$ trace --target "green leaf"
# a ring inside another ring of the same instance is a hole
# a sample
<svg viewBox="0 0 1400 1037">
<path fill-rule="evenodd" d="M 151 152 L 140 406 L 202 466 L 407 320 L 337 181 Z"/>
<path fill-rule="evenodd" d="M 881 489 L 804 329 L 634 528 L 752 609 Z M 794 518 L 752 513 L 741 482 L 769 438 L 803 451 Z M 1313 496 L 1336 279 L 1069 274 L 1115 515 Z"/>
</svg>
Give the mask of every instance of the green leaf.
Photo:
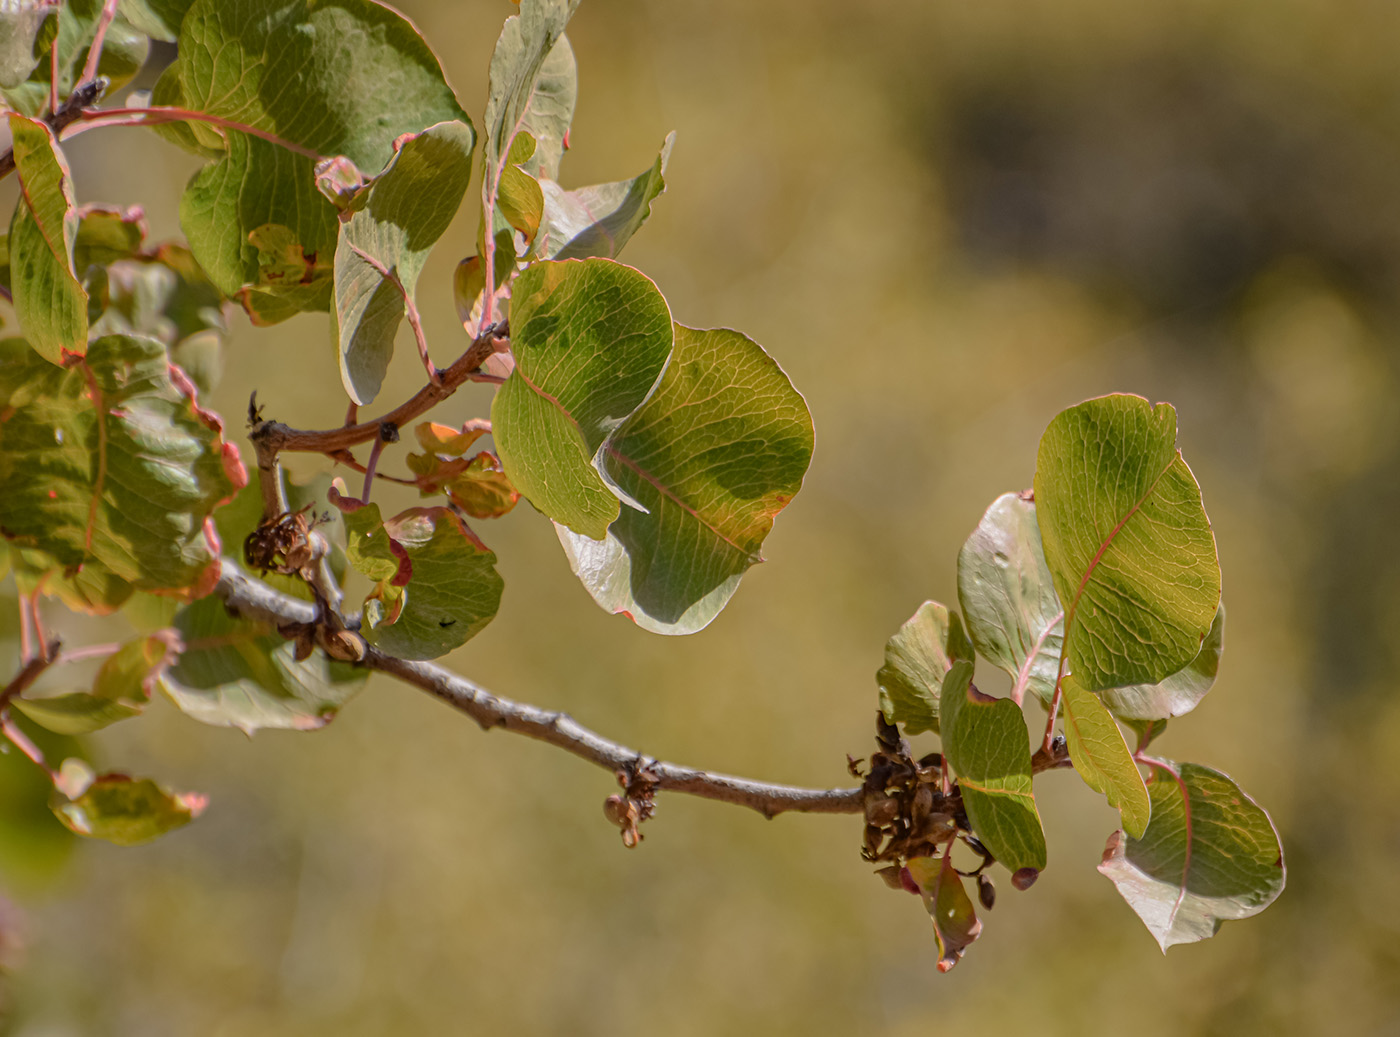
<svg viewBox="0 0 1400 1037">
<path fill-rule="evenodd" d="M 489 452 L 481 451 L 472 457 L 445 459 L 433 454 L 409 454 L 405 461 L 417 477 L 420 492 L 424 497 L 443 492 L 470 517 L 483 519 L 500 517 L 512 510 L 520 496 L 502 469 L 499 459 Z"/>
<path fill-rule="evenodd" d="M 969 632 L 978 652 L 1013 678 L 1012 700 L 1019 704 L 1028 690 L 1050 705 L 1059 668 L 1064 615 L 1042 549 L 1034 504 L 1011 492 L 994 501 L 960 551 L 958 559 L 958 594 Z"/>
<path fill-rule="evenodd" d="M 119 11 L 134 27 L 154 39 L 174 43 L 178 38 L 180 25 L 185 14 L 192 4 L 192 0 L 121 0 Z"/>
<path fill-rule="evenodd" d="M 666 364 L 674 340 L 667 302 L 651 281 L 634 269 L 604 259 L 534 264 L 517 278 L 512 289 L 511 346 L 516 363 L 513 373 L 499 389 L 492 404 L 492 429 L 504 468 L 513 485 L 544 514 L 585 536 L 601 541 L 619 511 L 619 502 L 593 463 L 607 436 L 647 398 Z"/>
<path fill-rule="evenodd" d="M 90 45 L 103 10 L 104 0 L 65 0 L 57 9 L 57 18 L 41 31 L 34 47 L 36 57 L 42 57 L 26 81 L 6 90 L 5 95 L 13 109 L 31 117 L 37 116 L 47 105 L 52 75 L 51 47 L 57 54 L 59 72 L 58 97 L 68 97 L 84 68 Z M 109 96 L 132 78 L 145 62 L 149 49 L 148 39 L 119 14 L 109 26 L 97 71 L 109 80 L 108 92 Z"/>
<path fill-rule="evenodd" d="M 1119 728 L 1098 696 L 1084 688 L 1076 676 L 1067 674 L 1061 681 L 1064 716 L 1064 728 L 1072 761 L 1076 770 L 1090 787 L 1105 795 L 1110 806 L 1120 809 L 1123 826 L 1131 835 L 1140 836 L 1148 825 L 1151 808 L 1143 779 Z"/>
<path fill-rule="evenodd" d="M 595 257 L 614 258 L 650 215 L 652 201 L 666 190 L 664 174 L 675 137 L 672 132 L 666 137 L 657 160 L 648 170 L 633 179 L 596 185 L 568 191 L 549 179 L 539 181 L 544 203 L 544 212 L 533 253 L 542 258 L 564 259 Z"/>
<path fill-rule="evenodd" d="M 1134 750 L 1135 753 L 1142 752 L 1157 738 L 1164 733 L 1168 725 L 1168 721 L 1164 719 L 1146 720 L 1122 719 L 1121 723 L 1137 735 L 1137 743 Z"/>
<path fill-rule="evenodd" d="M 137 337 L 109 336 L 93 341 L 85 358 L 67 369 L 51 366 L 18 339 L 0 341 L 0 411 L 10 414 L 0 428 L 0 528 L 34 574 L 47 574 L 44 591 L 59 594 L 73 608 L 102 613 L 116 608 L 136 590 L 158 591 L 188 600 L 209 592 L 219 575 L 219 547 L 209 513 L 243 486 L 247 478 L 235 446 L 224 442 L 217 417 L 198 408 L 191 383 L 170 363 L 160 342 Z"/>
<path fill-rule="evenodd" d="M 121 774 L 106 774 L 96 778 L 82 795 L 72 799 L 55 789 L 50 807 L 67 828 L 80 835 L 103 840 L 122 846 L 131 846 L 145 843 L 188 823 L 201 814 L 207 803 L 206 797 L 192 793 L 176 794 L 149 779 L 136 780 Z"/>
<path fill-rule="evenodd" d="M 500 215 L 528 241 L 532 240 L 538 230 L 543 214 L 544 201 L 538 181 L 520 167 L 531 159 L 535 150 L 535 140 L 522 130 L 513 137 L 509 155 L 501 169 L 497 199 Z"/>
<path fill-rule="evenodd" d="M 535 77 L 530 98 L 521 117 L 519 128 L 535 141 L 533 156 L 521 166 L 530 177 L 556 179 L 577 102 L 577 68 L 574 54 L 567 36 L 560 35 L 546 56 Z"/>
<path fill-rule="evenodd" d="M 65 352 L 81 356 L 86 350 L 88 333 L 87 298 L 73 270 L 73 252 L 79 217 L 74 205 L 71 174 L 54 135 L 47 125 L 12 112 L 9 121 L 21 194 L 9 231 L 10 274 L 14 305 L 21 326 L 35 350 L 52 363 L 62 363 Z"/>
<path fill-rule="evenodd" d="M 912 735 L 927 731 L 940 732 L 940 694 L 947 673 L 955 659 L 974 660 L 973 648 L 963 631 L 960 617 L 940 603 L 926 600 L 886 643 L 884 664 L 875 676 L 880 689 L 879 703 L 886 722 L 903 724 L 906 733 Z"/>
<path fill-rule="evenodd" d="M 332 501 L 344 516 L 346 531 L 346 555 L 351 567 L 376 582 L 391 582 L 398 586 L 406 585 L 412 574 L 412 565 L 408 563 L 406 550 L 392 539 L 385 527 L 378 505 L 373 503 L 364 504 L 354 498 L 347 498 L 338 489 L 332 496 Z"/>
<path fill-rule="evenodd" d="M 147 233 L 144 212 L 139 206 L 124 210 L 95 205 L 84 205 L 77 211 L 78 224 L 73 247 L 74 271 L 84 275 L 93 264 L 103 266 L 134 256 L 141 248 Z"/>
<path fill-rule="evenodd" d="M 705 627 L 727 603 L 747 569 L 761 560 L 761 547 L 777 515 L 800 489 L 813 450 L 813 429 L 805 402 L 776 363 L 752 340 L 730 330 L 699 331 L 674 325 L 674 348 L 661 381 L 647 401 L 610 434 L 601 452 L 602 467 L 612 486 L 637 506 L 624 506 L 600 543 L 587 532 L 558 531 L 573 569 L 600 607 L 627 615 L 645 629 L 665 634 L 687 634 Z M 493 426 L 504 455 L 500 426 Z"/>
<path fill-rule="evenodd" d="M 1214 684 L 1223 650 L 1225 609 L 1222 603 L 1218 608 L 1215 619 L 1197 657 L 1183 669 L 1156 684 L 1131 686 L 1105 690 L 1101 698 L 1114 716 L 1122 720 L 1163 720 L 1185 714 L 1195 708 Z"/>
<path fill-rule="evenodd" d="M 99 670 L 90 692 L 76 692 L 42 698 L 22 698 L 14 700 L 14 705 L 33 720 L 56 733 L 72 735 L 88 733 L 120 720 L 139 715 L 149 701 L 152 688 L 175 654 L 169 638 L 154 636 L 135 640 L 124 645 L 105 661 Z"/>
<path fill-rule="evenodd" d="M 470 122 L 447 85 L 436 58 L 411 24 L 386 6 L 364 0 L 319 3 L 312 0 L 194 0 L 181 24 L 178 60 L 156 86 L 153 101 L 189 108 L 255 128 L 324 157 L 343 155 L 363 170 L 381 169 L 391 160 L 395 138 L 446 121 Z M 181 203 L 181 222 L 196 258 L 219 289 L 232 296 L 244 285 L 260 285 L 258 253 L 247 236 L 264 225 L 287 226 L 312 270 L 315 257 L 330 255 L 337 241 L 338 211 L 315 187 L 314 159 L 236 130 L 215 131 L 192 122 L 181 143 L 220 155 L 193 179 Z M 261 294 L 280 296 L 285 307 L 252 304 L 265 320 L 328 302 L 327 295 L 265 286 Z"/>
<path fill-rule="evenodd" d="M 940 957 L 937 968 L 945 974 L 955 966 L 968 946 L 981 935 L 982 924 L 963 885 L 961 877 L 946 858 L 913 858 L 906 863 L 909 873 L 918 887 L 934 926 Z"/>
<path fill-rule="evenodd" d="M 572 53 L 555 55 L 563 39 L 563 31 L 580 0 L 522 0 L 519 15 L 506 19 L 490 61 L 488 98 L 483 123 L 483 235 L 489 225 L 492 235 L 502 228 L 496 225 L 496 202 L 517 133 L 523 132 L 546 141 L 544 152 L 535 158 L 539 168 L 557 164 L 568 122 L 576 99 L 576 70 L 571 75 Z"/>
<path fill-rule="evenodd" d="M 412 508 L 389 520 L 385 526 L 391 538 L 405 550 L 413 574 L 405 589 L 402 609 L 395 622 L 364 631 L 366 638 L 385 652 L 402 659 L 419 660 L 438 658 L 458 647 L 480 632 L 497 613 L 504 583 L 494 568 L 496 559 L 448 508 Z"/>
<path fill-rule="evenodd" d="M 1012 699 L 987 697 L 971 686 L 974 664 L 969 660 L 958 660 L 947 673 L 941 693 L 941 739 L 944 755 L 956 775 L 973 832 L 992 854 L 1013 873 L 1029 867 L 1039 873 L 1046 865 L 1047 853 L 1042 824 L 1034 801 L 1028 730 L 1021 710 Z"/>
<path fill-rule="evenodd" d="M 1225 774 L 1200 765 L 1158 761 L 1148 785 L 1152 806 L 1152 822 L 1140 838 L 1127 838 L 1121 830 L 1110 837 L 1098 870 L 1112 881 L 1164 950 L 1174 945 L 1213 937 L 1224 921 L 1255 916 L 1277 898 L 1286 883 L 1286 871 L 1279 836 L 1266 812 Z"/>
<path fill-rule="evenodd" d="M 342 706 L 363 688 L 368 672 L 314 653 L 304 661 L 295 660 L 295 645 L 261 624 L 231 617 L 217 598 L 208 597 L 178 612 L 174 623 L 185 643 L 186 650 L 162 678 L 160 687 L 182 712 L 207 725 L 236 728 L 251 736 L 258 729 L 317 730 L 331 721 Z"/>
<path fill-rule="evenodd" d="M 0 88 L 12 88 L 23 82 L 35 68 L 41 56 L 35 52 L 35 43 L 41 26 L 54 9 L 49 0 L 19 0 L 0 6 Z"/>
<path fill-rule="evenodd" d="M 382 174 L 371 183 L 360 206 L 340 227 L 335 256 L 335 295 L 341 375 L 347 392 L 358 404 L 369 404 L 377 394 L 393 353 L 395 335 L 406 312 L 405 291 L 411 298 L 430 250 L 451 223 L 469 183 L 474 139 L 470 127 L 461 122 L 444 122 L 403 141 Z M 365 255 L 396 276 L 402 289 L 381 275 Z"/>
<path fill-rule="evenodd" d="M 1215 542 L 1196 481 L 1176 447 L 1176 411 L 1168 404 L 1151 405 L 1140 396 L 1116 395 L 1091 400 L 1058 414 L 1041 439 L 1035 479 L 1035 496 L 1045 555 L 1066 613 L 1066 649 L 1071 668 L 1084 688 L 1093 691 L 1133 684 L 1156 683 L 1186 666 L 1197 656 L 1218 609 L 1221 582 Z"/>
</svg>

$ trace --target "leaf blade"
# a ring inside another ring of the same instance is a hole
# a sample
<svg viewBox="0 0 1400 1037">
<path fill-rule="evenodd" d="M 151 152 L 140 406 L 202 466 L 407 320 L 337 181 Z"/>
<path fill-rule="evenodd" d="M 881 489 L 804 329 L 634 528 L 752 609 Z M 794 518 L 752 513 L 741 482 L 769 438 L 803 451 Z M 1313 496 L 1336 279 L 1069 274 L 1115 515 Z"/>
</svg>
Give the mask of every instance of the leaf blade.
<svg viewBox="0 0 1400 1037">
<path fill-rule="evenodd" d="M 1141 836 L 1149 823 L 1151 804 L 1143 778 L 1117 725 L 1099 697 L 1088 690 L 1072 675 L 1066 674 L 1061 682 L 1065 732 L 1072 761 L 1076 770 L 1090 787 L 1105 795 L 1110 805 L 1120 810 L 1124 829 L 1135 837 Z"/>
</svg>

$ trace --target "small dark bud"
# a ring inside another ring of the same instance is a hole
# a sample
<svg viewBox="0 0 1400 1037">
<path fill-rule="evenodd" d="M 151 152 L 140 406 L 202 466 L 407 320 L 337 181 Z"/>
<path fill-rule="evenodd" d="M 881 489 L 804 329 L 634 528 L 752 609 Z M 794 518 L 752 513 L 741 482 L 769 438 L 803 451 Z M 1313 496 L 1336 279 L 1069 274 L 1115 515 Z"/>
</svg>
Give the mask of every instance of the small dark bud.
<svg viewBox="0 0 1400 1037">
<path fill-rule="evenodd" d="M 1018 870 L 1013 874 L 1011 880 L 1013 885 L 1017 890 L 1024 891 L 1030 888 L 1038 878 L 1039 874 L 1039 870 L 1031 867 L 1026 867 Z"/>
<path fill-rule="evenodd" d="M 897 816 L 899 807 L 898 801 L 891 797 L 868 799 L 865 806 L 865 814 L 868 824 L 880 826 L 886 825 Z"/>
<path fill-rule="evenodd" d="M 993 909 L 996 897 L 995 888 L 990 878 L 985 873 L 978 876 L 978 894 L 979 900 L 983 907 L 989 911 Z"/>
</svg>

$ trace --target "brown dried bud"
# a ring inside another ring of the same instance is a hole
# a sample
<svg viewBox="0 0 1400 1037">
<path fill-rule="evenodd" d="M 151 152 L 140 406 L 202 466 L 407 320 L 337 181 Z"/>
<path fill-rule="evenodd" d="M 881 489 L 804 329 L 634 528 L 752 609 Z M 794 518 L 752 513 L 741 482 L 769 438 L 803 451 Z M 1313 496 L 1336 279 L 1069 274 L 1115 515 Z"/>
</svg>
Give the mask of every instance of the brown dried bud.
<svg viewBox="0 0 1400 1037">
<path fill-rule="evenodd" d="M 920 828 L 931 813 L 934 799 L 934 791 L 932 786 L 928 784 L 920 784 L 915 793 L 911 810 L 911 816 L 916 827 Z"/>
<path fill-rule="evenodd" d="M 347 630 L 323 631 L 320 639 L 323 649 L 333 658 L 348 662 L 359 662 L 365 658 L 366 648 L 363 638 L 355 632 Z"/>
<path fill-rule="evenodd" d="M 1017 870 L 1012 876 L 1012 883 L 1015 888 L 1021 891 L 1029 889 L 1035 882 L 1039 875 L 1039 870 L 1032 867 L 1027 867 Z"/>
<path fill-rule="evenodd" d="M 610 822 L 620 827 L 628 825 L 630 821 L 629 812 L 631 804 L 621 796 L 611 795 L 606 798 L 603 808 L 605 815 Z"/>
<path fill-rule="evenodd" d="M 977 879 L 979 900 L 983 907 L 989 911 L 993 909 L 996 897 L 995 888 L 989 876 L 984 873 L 978 875 Z"/>
<path fill-rule="evenodd" d="M 899 814 L 899 804 L 896 799 L 887 796 L 885 797 L 867 799 L 865 806 L 865 815 L 868 823 L 877 826 L 886 826 Z"/>
<path fill-rule="evenodd" d="M 892 890 L 902 891 L 904 888 L 901 876 L 902 867 L 898 865 L 890 865 L 875 871 Z"/>
</svg>

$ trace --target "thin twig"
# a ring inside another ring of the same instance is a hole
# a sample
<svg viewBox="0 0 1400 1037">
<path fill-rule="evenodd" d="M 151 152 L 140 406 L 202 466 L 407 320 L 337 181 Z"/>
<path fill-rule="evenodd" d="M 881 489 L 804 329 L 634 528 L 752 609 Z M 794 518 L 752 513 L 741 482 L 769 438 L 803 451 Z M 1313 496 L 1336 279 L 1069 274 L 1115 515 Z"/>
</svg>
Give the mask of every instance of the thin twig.
<svg viewBox="0 0 1400 1037">
<path fill-rule="evenodd" d="M 237 121 L 194 110 L 168 106 L 151 106 L 147 107 L 118 107 L 79 112 L 71 121 L 78 125 L 62 136 L 67 139 L 91 129 L 109 126 L 131 126 L 156 125 L 170 122 L 187 121 L 201 122 L 254 136 L 292 152 L 316 160 L 323 157 L 313 149 L 282 138 L 268 131 Z"/>
<path fill-rule="evenodd" d="M 38 766 L 44 770 L 51 780 L 56 780 L 57 774 L 47 763 L 42 752 L 6 714 L 0 717 L 0 733 L 20 750 L 27 757 Z"/>
<path fill-rule="evenodd" d="M 433 663 L 404 661 L 369 646 L 361 665 L 392 675 L 432 695 L 475 720 L 484 729 L 500 728 L 554 745 L 610 771 L 626 772 L 642 763 L 657 777 L 655 788 L 748 807 L 770 818 L 784 812 L 859 814 L 864 808 L 862 788 L 813 789 L 762 782 L 651 760 L 580 725 L 568 715 L 501 698 Z M 216 591 L 230 611 L 243 617 L 282 627 L 315 622 L 316 614 L 313 604 L 289 597 L 240 572 L 227 558 Z"/>
<path fill-rule="evenodd" d="M 95 80 L 102 53 L 106 34 L 116 14 L 120 0 L 105 0 L 95 31 L 80 82 Z"/>
<path fill-rule="evenodd" d="M 7 708 L 11 700 L 23 694 L 45 670 L 49 668 L 57 657 L 61 647 L 61 641 L 56 638 L 45 646 L 44 651 L 27 661 L 18 674 L 0 692 L 0 715 Z"/>
<path fill-rule="evenodd" d="M 488 327 L 451 366 L 440 371 L 440 382 L 427 384 L 409 400 L 381 418 L 354 425 L 319 431 L 296 430 L 278 421 L 257 421 L 250 436 L 261 458 L 264 450 L 274 457 L 280 452 L 289 451 L 329 454 L 371 441 L 378 437 L 383 423 L 390 423 L 401 428 L 449 397 L 463 384 L 474 379 L 482 363 L 509 342 L 504 327 Z"/>
</svg>

